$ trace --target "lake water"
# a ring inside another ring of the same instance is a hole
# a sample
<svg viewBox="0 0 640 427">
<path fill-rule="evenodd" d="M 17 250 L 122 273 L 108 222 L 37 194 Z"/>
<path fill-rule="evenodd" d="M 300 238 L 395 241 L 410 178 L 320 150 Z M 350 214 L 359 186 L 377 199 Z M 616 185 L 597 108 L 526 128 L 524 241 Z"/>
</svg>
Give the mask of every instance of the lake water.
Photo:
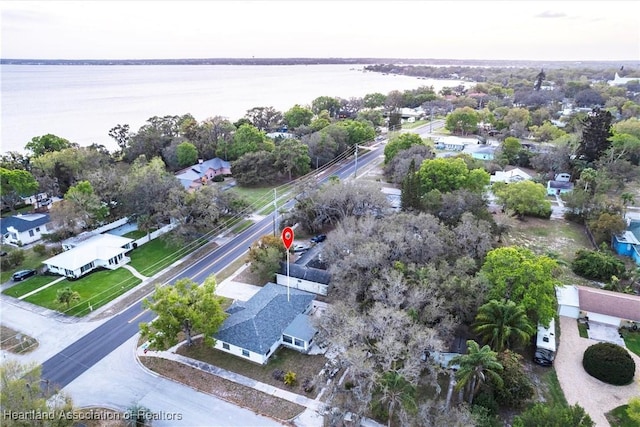
<svg viewBox="0 0 640 427">
<path fill-rule="evenodd" d="M 0 65 L 1 83 L 1 151 L 24 151 L 24 145 L 34 137 L 51 133 L 84 146 L 94 143 L 101 144 L 114 151 L 117 147 L 107 131 L 118 124 L 129 124 L 132 132 L 137 131 L 148 118 L 155 116 L 192 114 L 198 122 L 213 116 L 223 116 L 234 122 L 244 116 L 247 110 L 256 107 L 271 106 L 283 112 L 297 104 L 306 105 L 319 96 L 329 96 L 345 98 L 360 97 L 373 92 L 387 93 L 393 90 L 404 90 L 433 85 L 436 91 L 445 86 L 456 86 L 459 81 L 423 80 L 406 76 L 386 75 L 362 71 L 362 65 L 229 66 L 221 65 L 131 65 L 127 66 L 41 65 Z"/>
</svg>

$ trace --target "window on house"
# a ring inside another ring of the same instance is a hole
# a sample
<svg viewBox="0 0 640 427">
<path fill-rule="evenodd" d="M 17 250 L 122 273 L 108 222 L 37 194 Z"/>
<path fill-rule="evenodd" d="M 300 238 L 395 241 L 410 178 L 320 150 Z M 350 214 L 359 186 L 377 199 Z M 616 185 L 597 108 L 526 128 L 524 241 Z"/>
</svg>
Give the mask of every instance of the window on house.
<svg viewBox="0 0 640 427">
<path fill-rule="evenodd" d="M 36 232 L 40 232 L 40 228 L 38 226 L 35 230 Z"/>
<path fill-rule="evenodd" d="M 223 343 L 222 346 L 223 349 L 226 350 L 230 350 L 230 347 L 228 343 Z"/>
<path fill-rule="evenodd" d="M 283 335 L 282 338 L 283 342 L 291 344 L 293 343 L 292 337 L 285 335 Z"/>
<path fill-rule="evenodd" d="M 250 354 L 248 350 L 242 349 L 242 355 L 246 357 L 250 357 Z"/>
<path fill-rule="evenodd" d="M 29 230 L 29 236 L 32 237 L 34 236 L 34 232 L 33 230 Z"/>
<path fill-rule="evenodd" d="M 302 347 L 304 347 L 304 341 L 301 340 L 296 338 L 295 341 L 295 346 Z"/>
<path fill-rule="evenodd" d="M 271 350 L 270 349 L 266 351 L 268 352 L 265 353 L 265 356 L 268 356 L 270 354 Z"/>
</svg>

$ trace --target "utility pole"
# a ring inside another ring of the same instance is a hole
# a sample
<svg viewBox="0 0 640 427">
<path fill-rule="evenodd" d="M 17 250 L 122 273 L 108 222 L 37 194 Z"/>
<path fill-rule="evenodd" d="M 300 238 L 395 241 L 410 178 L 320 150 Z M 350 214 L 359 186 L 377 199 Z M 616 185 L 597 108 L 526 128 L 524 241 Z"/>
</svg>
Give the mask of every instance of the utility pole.
<svg viewBox="0 0 640 427">
<path fill-rule="evenodd" d="M 430 134 L 432 133 L 433 117 L 433 106 L 431 106 L 430 115 Z"/>
<path fill-rule="evenodd" d="M 357 174 L 358 158 L 358 144 L 356 144 L 355 147 L 355 165 L 354 174 L 354 178 L 357 178 Z"/>
</svg>

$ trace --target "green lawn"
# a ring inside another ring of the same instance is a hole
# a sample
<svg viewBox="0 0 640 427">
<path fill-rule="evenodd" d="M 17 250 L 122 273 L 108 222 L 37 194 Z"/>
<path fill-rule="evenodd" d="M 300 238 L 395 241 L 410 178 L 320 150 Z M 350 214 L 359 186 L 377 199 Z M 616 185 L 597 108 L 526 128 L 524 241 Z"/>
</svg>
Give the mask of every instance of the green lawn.
<svg viewBox="0 0 640 427">
<path fill-rule="evenodd" d="M 139 284 L 141 281 L 133 276 L 129 271 L 123 268 L 115 270 L 106 270 L 96 271 L 75 281 L 64 280 L 25 299 L 28 302 L 65 313 L 65 314 L 79 317 L 88 314 L 91 310 L 102 306 Z M 57 290 L 69 287 L 80 294 L 80 299 L 67 308 L 56 301 Z"/>
<path fill-rule="evenodd" d="M 578 328 L 580 337 L 584 338 L 588 338 L 588 330 L 586 326 L 586 324 L 578 322 Z"/>
<path fill-rule="evenodd" d="M 624 338 L 625 344 L 628 349 L 640 357 L 640 331 L 631 331 L 622 329 L 622 334 Z"/>
<path fill-rule="evenodd" d="M 130 238 L 136 240 L 145 236 L 146 236 L 147 232 L 143 230 L 134 230 L 124 234 L 123 237 Z"/>
<path fill-rule="evenodd" d="M 550 369 L 549 371 L 541 376 L 541 380 L 546 386 L 544 389 L 544 394 L 547 402 L 551 405 L 557 405 L 565 407 L 569 405 L 568 404 L 563 391 L 559 383 L 555 369 Z"/>
<path fill-rule="evenodd" d="M 206 241 L 194 242 L 188 246 L 183 247 L 176 245 L 161 237 L 144 244 L 135 249 L 128 255 L 131 259 L 130 265 L 143 275 L 150 277 L 168 266 L 174 262 L 184 257 L 199 247 L 206 243 Z"/>
<path fill-rule="evenodd" d="M 274 198 L 274 191 L 272 187 L 263 187 L 257 188 L 241 187 L 237 185 L 228 190 L 243 197 L 249 204 L 252 208 L 251 211 L 256 210 L 265 206 L 269 203 L 272 203 Z"/>
<path fill-rule="evenodd" d="M 9 252 L 16 251 L 23 251 L 25 255 L 24 261 L 18 266 L 7 270 L 3 269 L 0 273 L 0 283 L 4 283 L 10 280 L 12 275 L 16 271 L 26 269 L 38 269 L 42 267 L 42 262 L 52 256 L 51 254 L 43 255 L 36 254 L 32 249 L 24 249 L 18 248 L 8 245 L 2 245 L 1 250 Z"/>
<path fill-rule="evenodd" d="M 424 125 L 428 123 L 428 120 L 418 120 L 412 123 L 408 122 L 403 123 L 402 126 L 403 129 L 413 129 Z"/>
<path fill-rule="evenodd" d="M 630 419 L 626 412 L 629 405 L 622 405 L 605 414 L 606 417 L 612 427 L 640 427 L 640 424 Z"/>
<path fill-rule="evenodd" d="M 18 283 L 10 288 L 4 290 L 2 293 L 17 298 L 41 287 L 55 280 L 61 276 L 36 275 L 24 281 Z"/>
</svg>

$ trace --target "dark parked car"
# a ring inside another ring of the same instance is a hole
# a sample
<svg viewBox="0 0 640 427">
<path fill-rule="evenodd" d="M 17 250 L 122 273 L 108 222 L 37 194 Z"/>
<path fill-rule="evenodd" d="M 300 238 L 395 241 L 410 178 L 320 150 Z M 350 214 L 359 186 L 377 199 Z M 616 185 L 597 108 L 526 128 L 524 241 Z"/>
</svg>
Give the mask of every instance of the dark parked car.
<svg viewBox="0 0 640 427">
<path fill-rule="evenodd" d="M 534 362 L 542 366 L 552 366 L 555 356 L 554 352 L 550 350 L 546 349 L 537 349 L 534 356 Z"/>
<path fill-rule="evenodd" d="M 15 272 L 12 276 L 13 281 L 20 281 L 25 280 L 25 279 L 35 275 L 36 274 L 36 270 L 22 270 Z"/>
<path fill-rule="evenodd" d="M 324 241 L 325 239 L 326 241 L 326 235 L 322 234 L 318 235 L 317 235 L 310 239 L 312 243 L 319 243 Z"/>
</svg>

